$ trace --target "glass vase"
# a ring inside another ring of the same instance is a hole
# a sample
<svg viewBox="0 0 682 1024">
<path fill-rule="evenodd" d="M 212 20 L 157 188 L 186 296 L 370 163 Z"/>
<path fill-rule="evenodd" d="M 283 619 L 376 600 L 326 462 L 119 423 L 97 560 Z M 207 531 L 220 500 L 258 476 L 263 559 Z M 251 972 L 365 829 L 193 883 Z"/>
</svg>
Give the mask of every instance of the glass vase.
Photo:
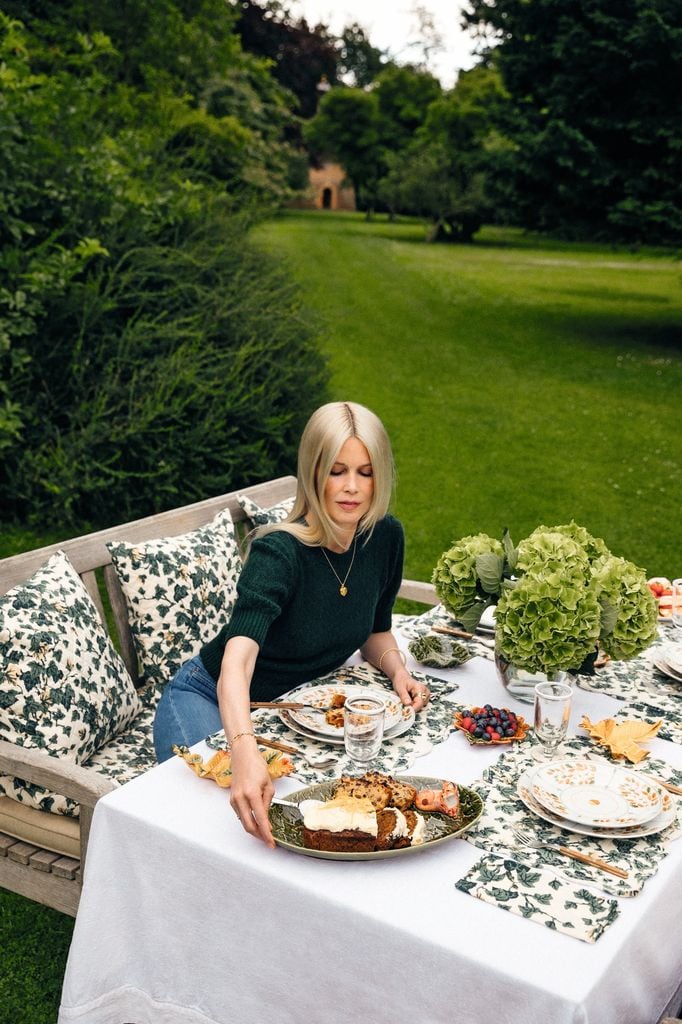
<svg viewBox="0 0 682 1024">
<path fill-rule="evenodd" d="M 514 665 L 498 653 L 495 653 L 495 662 L 499 678 L 506 690 L 517 700 L 524 703 L 533 704 L 535 697 L 534 687 L 539 683 L 548 682 L 558 682 L 572 685 L 572 678 L 569 672 L 559 670 L 551 672 L 531 672 Z"/>
</svg>

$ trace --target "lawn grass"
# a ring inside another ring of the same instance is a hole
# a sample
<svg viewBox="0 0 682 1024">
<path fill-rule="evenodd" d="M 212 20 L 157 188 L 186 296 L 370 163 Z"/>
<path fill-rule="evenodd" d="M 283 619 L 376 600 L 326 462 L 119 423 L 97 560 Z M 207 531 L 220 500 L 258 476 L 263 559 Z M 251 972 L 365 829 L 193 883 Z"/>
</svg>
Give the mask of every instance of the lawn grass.
<svg viewBox="0 0 682 1024">
<path fill-rule="evenodd" d="M 557 524 L 573 518 L 652 575 L 682 574 L 678 526 L 682 430 L 674 417 L 682 390 L 682 266 L 672 255 L 546 241 L 514 230 L 487 229 L 473 245 L 429 245 L 421 223 L 312 211 L 296 211 L 262 225 L 257 232 L 262 244 L 285 258 L 323 324 L 321 343 L 332 369 L 332 398 L 351 398 L 370 406 L 382 417 L 392 437 L 398 471 L 396 511 L 407 529 L 406 574 L 427 580 L 438 555 L 454 538 L 481 530 L 499 537 L 506 525 L 517 540 L 539 524 Z"/>
<path fill-rule="evenodd" d="M 74 923 L 73 918 L 1 889 L 0 892 L 0 1024 L 56 1024 L 65 967 Z"/>
</svg>

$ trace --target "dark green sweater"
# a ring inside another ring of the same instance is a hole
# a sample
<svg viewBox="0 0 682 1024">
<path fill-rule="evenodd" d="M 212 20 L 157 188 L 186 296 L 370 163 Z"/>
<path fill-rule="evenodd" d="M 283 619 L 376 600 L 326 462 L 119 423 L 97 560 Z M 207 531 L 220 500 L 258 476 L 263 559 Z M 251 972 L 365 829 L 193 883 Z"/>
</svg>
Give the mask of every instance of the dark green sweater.
<svg viewBox="0 0 682 1024">
<path fill-rule="evenodd" d="M 251 685 L 251 700 L 270 700 L 294 687 L 335 670 L 365 642 L 371 633 L 390 630 L 393 605 L 402 579 L 404 543 L 402 525 L 390 515 L 378 522 L 368 542 L 359 536 L 353 565 L 346 584 L 349 593 L 343 598 L 339 592 L 339 585 L 321 548 L 304 545 L 287 532 L 275 531 L 254 540 L 237 585 L 238 597 L 229 623 L 199 653 L 206 670 L 217 680 L 226 642 L 235 635 L 252 638 L 260 648 Z M 324 549 L 339 578 L 343 581 L 351 561 L 352 549 L 339 555 Z"/>
</svg>

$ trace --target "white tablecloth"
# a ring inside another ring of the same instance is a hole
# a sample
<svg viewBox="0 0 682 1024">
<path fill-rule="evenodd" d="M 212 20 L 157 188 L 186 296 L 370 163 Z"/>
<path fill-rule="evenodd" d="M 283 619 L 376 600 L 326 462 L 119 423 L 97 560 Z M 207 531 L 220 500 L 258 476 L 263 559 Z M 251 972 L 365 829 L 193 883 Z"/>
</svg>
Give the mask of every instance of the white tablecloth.
<svg viewBox="0 0 682 1024">
<path fill-rule="evenodd" d="M 472 844 L 458 840 L 408 857 L 362 862 L 337 862 L 301 856 L 279 848 L 272 851 L 243 832 L 230 809 L 227 792 L 193 774 L 176 757 L 99 801 L 95 812 L 82 896 L 65 978 L 59 1024 L 345 1024 L 393 1024 L 397 1020 L 423 1024 L 652 1024 L 679 999 L 682 979 L 682 842 L 674 843 L 659 870 L 636 898 L 619 900 L 621 914 L 594 946 L 549 930 L 457 891 L 454 884 L 482 855 Z M 469 746 L 462 735 L 455 734 L 415 765 L 413 772 L 472 782 L 498 754 L 497 750 Z M 458 682 L 457 701 L 502 704 L 529 713 L 505 694 L 490 663 L 477 658 L 462 668 L 442 674 Z M 575 690 L 572 731 L 585 711 L 594 720 L 614 713 L 619 702 L 602 695 Z M 654 739 L 649 749 L 676 766 L 682 766 L 682 747 Z M 280 795 L 300 787 L 294 777 L 276 783 Z"/>
</svg>

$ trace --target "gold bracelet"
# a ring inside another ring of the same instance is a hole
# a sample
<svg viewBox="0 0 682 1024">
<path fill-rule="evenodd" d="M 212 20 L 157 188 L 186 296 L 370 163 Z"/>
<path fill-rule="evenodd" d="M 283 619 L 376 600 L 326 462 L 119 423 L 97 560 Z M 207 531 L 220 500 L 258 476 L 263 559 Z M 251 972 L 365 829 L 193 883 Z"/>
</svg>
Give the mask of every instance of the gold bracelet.
<svg viewBox="0 0 682 1024">
<path fill-rule="evenodd" d="M 383 660 L 386 655 L 392 652 L 397 652 L 402 659 L 404 667 L 406 664 L 406 656 L 403 651 L 396 647 L 390 648 L 384 651 L 380 657 L 378 665 L 379 671 L 383 671 L 382 666 Z"/>
<path fill-rule="evenodd" d="M 236 740 L 242 737 L 246 736 L 250 736 L 256 738 L 256 734 L 252 731 L 243 731 L 238 733 L 233 736 L 230 742 L 230 746 L 232 746 Z"/>
</svg>

